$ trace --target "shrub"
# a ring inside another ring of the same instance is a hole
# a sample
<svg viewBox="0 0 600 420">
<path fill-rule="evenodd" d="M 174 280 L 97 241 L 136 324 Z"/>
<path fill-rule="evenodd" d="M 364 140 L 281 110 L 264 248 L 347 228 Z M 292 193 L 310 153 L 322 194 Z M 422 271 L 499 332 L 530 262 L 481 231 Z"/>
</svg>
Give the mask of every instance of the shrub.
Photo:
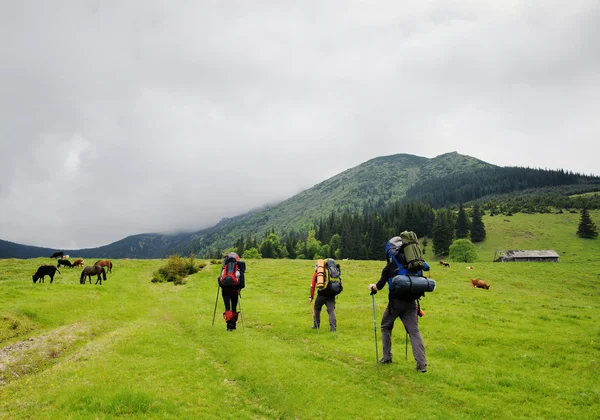
<svg viewBox="0 0 600 420">
<path fill-rule="evenodd" d="M 257 248 L 250 248 L 246 250 L 245 250 L 243 254 L 242 258 L 247 259 L 262 259 L 262 255 L 261 254 L 258 250 Z"/>
<path fill-rule="evenodd" d="M 452 244 L 449 249 L 449 258 L 454 261 L 459 262 L 473 262 L 477 260 L 477 251 L 475 246 L 470 240 L 466 239 L 456 239 Z"/>
<path fill-rule="evenodd" d="M 185 284 L 187 276 L 198 272 L 200 268 L 195 262 L 195 256 L 192 254 L 186 259 L 178 255 L 173 255 L 168 257 L 166 266 L 161 267 L 155 272 L 151 281 L 152 283 L 161 282 L 172 282 L 177 285 L 181 284 Z M 205 266 L 207 264 L 201 263 Z"/>
</svg>

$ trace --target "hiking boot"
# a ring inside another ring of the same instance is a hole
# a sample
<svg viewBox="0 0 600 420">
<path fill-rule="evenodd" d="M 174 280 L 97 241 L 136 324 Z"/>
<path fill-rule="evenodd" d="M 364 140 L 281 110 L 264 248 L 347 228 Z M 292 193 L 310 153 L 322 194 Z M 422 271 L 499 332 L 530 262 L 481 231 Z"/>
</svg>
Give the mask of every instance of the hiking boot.
<svg viewBox="0 0 600 420">
<path fill-rule="evenodd" d="M 316 329 L 320 328 L 316 325 L 314 325 L 310 327 L 312 328 L 310 329 Z"/>
<path fill-rule="evenodd" d="M 391 359 L 381 358 L 378 362 L 378 363 L 383 364 L 391 364 L 392 362 L 392 360 Z"/>
<path fill-rule="evenodd" d="M 416 366 L 415 370 L 422 372 L 422 373 L 426 373 L 427 371 L 426 366 Z"/>
</svg>

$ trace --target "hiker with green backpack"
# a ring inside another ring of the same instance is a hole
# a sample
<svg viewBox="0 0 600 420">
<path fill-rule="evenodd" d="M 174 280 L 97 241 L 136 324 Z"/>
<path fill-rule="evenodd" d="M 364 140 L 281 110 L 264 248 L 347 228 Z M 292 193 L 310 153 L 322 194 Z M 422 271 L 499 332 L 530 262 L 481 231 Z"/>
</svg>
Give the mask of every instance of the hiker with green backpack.
<svg viewBox="0 0 600 420">
<path fill-rule="evenodd" d="M 410 339 L 417 370 L 424 373 L 427 369 L 424 343 L 418 325 L 418 317 L 424 313 L 420 310 L 419 299 L 424 293 L 435 290 L 435 281 L 422 276 L 424 270 L 429 272 L 429 266 L 422 258 L 422 254 L 416 235 L 412 232 L 405 231 L 399 236 L 391 238 L 385 246 L 387 263 L 378 282 L 369 286 L 372 296 L 387 285 L 389 290 L 387 306 L 382 317 L 381 324 L 383 356 L 378 362 L 384 364 L 392 363 L 391 338 L 395 320 L 400 318 Z"/>
<path fill-rule="evenodd" d="M 337 321 L 335 311 L 335 305 L 336 297 L 343 289 L 340 265 L 336 263 L 334 259 L 319 259 L 315 265 L 315 270 L 312 277 L 311 288 L 309 302 L 313 303 L 313 324 L 312 329 L 320 329 L 320 316 L 323 305 L 326 306 L 329 317 L 330 332 L 335 332 L 337 328 Z M 315 288 L 317 291 L 317 297 L 314 301 Z"/>
</svg>

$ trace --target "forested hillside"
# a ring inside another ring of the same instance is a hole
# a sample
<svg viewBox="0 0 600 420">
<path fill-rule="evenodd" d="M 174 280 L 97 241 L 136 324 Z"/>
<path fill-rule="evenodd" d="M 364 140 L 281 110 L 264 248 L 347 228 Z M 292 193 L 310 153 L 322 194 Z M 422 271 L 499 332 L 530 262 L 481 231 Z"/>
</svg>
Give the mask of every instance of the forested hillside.
<svg viewBox="0 0 600 420">
<path fill-rule="evenodd" d="M 508 214 L 518 212 L 547 212 L 558 209 L 600 208 L 600 200 L 597 195 L 589 194 L 600 190 L 600 178 L 563 171 L 510 167 L 499 167 L 453 152 L 430 159 L 406 154 L 378 157 L 341 173 L 276 205 L 255 210 L 232 218 L 224 219 L 213 227 L 200 231 L 173 235 L 157 234 L 133 235 L 111 244 L 93 249 L 67 250 L 70 254 L 85 257 L 130 258 L 161 258 L 171 254 L 195 254 L 202 257 L 219 257 L 224 250 L 235 248 L 240 254 L 253 247 L 260 256 L 276 258 L 311 258 L 320 253 L 338 257 L 362 259 L 380 258 L 380 243 L 401 229 L 412 229 L 421 237 L 435 237 L 435 231 L 449 231 L 450 227 L 436 227 L 436 218 L 445 220 L 443 226 L 455 223 L 459 204 L 465 204 L 469 218 L 478 217 L 485 212 L 492 214 Z M 49 255 L 52 250 L 4 242 L 0 248 L 0 257 L 28 258 Z M 436 249 L 443 254 L 448 250 L 446 244 Z M 475 204 L 479 205 L 477 211 L 472 210 Z"/>
<path fill-rule="evenodd" d="M 454 152 L 441 155 L 431 159 L 407 154 L 400 154 L 375 158 L 320 183 L 279 204 L 226 224 L 220 228 L 194 236 L 190 241 L 175 248 L 174 251 L 184 254 L 195 252 L 201 254 L 217 254 L 221 250 L 229 247 L 242 236 L 264 237 L 266 233 L 273 231 L 279 235 L 288 234 L 306 238 L 309 229 L 315 226 L 321 218 L 327 217 L 333 212 L 361 215 L 364 209 L 381 209 L 405 197 L 407 190 L 419 180 L 437 179 L 452 175 L 466 174 L 472 171 L 493 166 L 480 160 Z"/>
</svg>

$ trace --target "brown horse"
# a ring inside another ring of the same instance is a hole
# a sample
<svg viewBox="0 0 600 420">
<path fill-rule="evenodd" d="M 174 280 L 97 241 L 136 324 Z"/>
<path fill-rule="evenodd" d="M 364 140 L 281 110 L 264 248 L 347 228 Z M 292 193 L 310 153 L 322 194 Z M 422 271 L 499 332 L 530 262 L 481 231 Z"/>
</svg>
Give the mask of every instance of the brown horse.
<svg viewBox="0 0 600 420">
<path fill-rule="evenodd" d="M 95 284 L 98 284 L 99 281 L 102 286 L 102 279 L 106 281 L 106 273 L 103 267 L 97 265 L 92 266 L 88 266 L 83 269 L 80 278 L 80 284 L 85 284 L 86 276 L 88 277 L 90 285 L 91 283 L 91 276 L 96 275 L 98 276 Z"/>
<path fill-rule="evenodd" d="M 94 263 L 94 265 L 98 265 L 104 267 L 108 267 L 109 273 L 112 273 L 112 262 L 109 260 L 98 260 L 98 261 Z"/>
</svg>

